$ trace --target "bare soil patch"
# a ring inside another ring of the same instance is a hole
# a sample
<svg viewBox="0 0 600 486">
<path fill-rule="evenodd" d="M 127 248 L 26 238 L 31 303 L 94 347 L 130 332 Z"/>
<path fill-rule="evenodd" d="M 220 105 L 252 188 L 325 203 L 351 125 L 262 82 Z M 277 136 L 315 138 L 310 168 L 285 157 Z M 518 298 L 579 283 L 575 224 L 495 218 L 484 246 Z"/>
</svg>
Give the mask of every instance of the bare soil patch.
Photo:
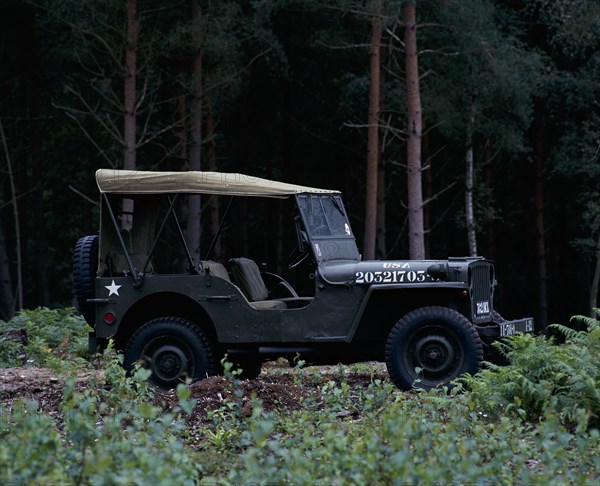
<svg viewBox="0 0 600 486">
<path fill-rule="evenodd" d="M 235 385 L 221 376 L 214 376 L 191 385 L 192 397 L 197 403 L 192 416 L 187 419 L 188 423 L 199 427 L 210 422 L 209 411 L 217 409 L 225 403 L 234 400 L 242 405 L 242 414 L 248 416 L 252 413 L 252 400 L 261 400 L 264 411 L 294 411 L 302 408 L 304 398 L 311 395 L 317 408 L 325 406 L 319 391 L 321 386 L 330 381 L 337 383 L 344 381 L 350 385 L 368 387 L 375 379 L 388 380 L 384 365 L 373 364 L 370 371 L 352 371 L 348 368 L 328 367 L 309 368 L 302 370 L 295 370 L 280 362 L 265 363 L 261 373 L 257 379 L 242 381 Z M 61 405 L 66 378 L 46 368 L 28 367 L 0 368 L 0 410 L 9 409 L 20 398 L 37 401 L 40 411 L 48 414 L 60 422 L 62 418 Z M 77 391 L 83 391 L 94 383 L 101 382 L 102 371 L 87 371 L 78 373 L 75 377 Z M 178 401 L 174 391 L 163 393 L 156 393 L 154 403 L 169 411 L 176 406 Z"/>
</svg>

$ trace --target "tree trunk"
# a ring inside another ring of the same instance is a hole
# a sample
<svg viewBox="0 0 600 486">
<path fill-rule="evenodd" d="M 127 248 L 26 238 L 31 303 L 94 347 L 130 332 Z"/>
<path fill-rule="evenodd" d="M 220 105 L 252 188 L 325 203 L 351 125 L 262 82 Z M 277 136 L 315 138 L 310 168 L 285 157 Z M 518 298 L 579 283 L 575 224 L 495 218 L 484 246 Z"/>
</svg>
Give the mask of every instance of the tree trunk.
<svg viewBox="0 0 600 486">
<path fill-rule="evenodd" d="M 16 293 L 17 297 L 16 302 L 17 306 L 17 310 L 23 309 L 23 282 L 22 277 L 23 273 L 22 268 L 23 264 L 21 248 L 21 237 L 19 211 L 17 197 L 14 175 L 9 150 L 3 127 L 2 121 L 0 119 L 0 140 L 3 146 L 7 165 L 7 170 L 11 191 L 11 195 L 15 225 L 16 269 L 17 282 Z"/>
<path fill-rule="evenodd" d="M 194 1 L 192 5 L 193 35 L 195 52 L 192 62 L 192 94 L 190 106 L 191 134 L 191 142 L 189 154 L 189 169 L 193 171 L 201 171 L 202 119 L 202 51 L 201 47 L 202 37 L 202 10 L 198 2 Z M 188 242 L 193 260 L 197 264 L 201 257 L 201 200 L 199 195 L 189 196 L 189 206 L 187 230 Z"/>
<path fill-rule="evenodd" d="M 136 166 L 136 96 L 137 48 L 139 33 L 139 24 L 137 16 L 137 9 L 136 0 L 126 0 L 127 31 L 125 61 L 126 69 L 124 85 L 124 169 L 129 170 L 134 170 Z"/>
<path fill-rule="evenodd" d="M 370 75 L 369 98 L 368 124 L 367 166 L 366 183 L 365 222 L 363 252 L 365 260 L 373 260 L 375 256 L 375 249 L 377 233 L 377 212 L 379 145 L 379 130 L 380 78 L 380 48 L 382 31 L 380 16 L 374 15 L 370 49 Z"/>
<path fill-rule="evenodd" d="M 465 211 L 467 235 L 469 252 L 469 256 L 477 256 L 477 245 L 473 198 L 474 186 L 474 171 L 473 136 L 475 107 L 475 103 L 472 99 L 469 109 L 469 118 L 467 123 L 465 163 L 466 167 L 465 188 Z"/>
<path fill-rule="evenodd" d="M 31 118 L 31 143 L 32 177 L 35 190 L 33 197 L 34 216 L 35 226 L 34 230 L 35 246 L 35 281 L 37 293 L 37 306 L 49 307 L 50 303 L 50 298 L 48 274 L 48 243 L 46 235 L 46 222 L 43 199 L 44 187 L 44 179 L 41 149 L 40 122 L 40 90 L 39 82 L 36 72 L 31 72 L 29 80 L 29 99 Z"/>
<path fill-rule="evenodd" d="M 543 105 L 540 100 L 536 100 L 534 107 L 534 113 L 533 130 L 535 158 L 535 199 L 536 221 L 536 248 L 538 264 L 538 298 L 539 314 L 536 327 L 538 331 L 545 331 L 548 323 L 547 276 L 545 240 L 545 224 L 544 220 L 543 161 L 544 156 L 543 151 L 544 147 L 543 142 Z"/>
<path fill-rule="evenodd" d="M 7 250 L 7 244 L 3 226 L 0 222 L 0 319 L 6 321 L 10 320 L 13 317 L 15 309 L 15 301 L 12 286 L 12 281 L 10 273 L 10 261 Z"/>
<path fill-rule="evenodd" d="M 487 234 L 485 255 L 487 259 L 495 260 L 495 243 L 496 235 L 494 207 L 495 207 L 494 200 L 493 185 L 494 187 L 494 171 L 492 150 L 490 137 L 487 137 L 484 146 L 484 176 L 488 193 L 488 197 L 486 201 L 487 215 Z"/>
<path fill-rule="evenodd" d="M 214 127 L 214 117 L 211 102 L 207 103 L 207 113 L 205 119 L 205 136 L 207 145 L 206 160 L 207 170 L 212 171 L 217 171 L 216 147 Z M 219 198 L 215 195 L 210 195 L 208 202 L 208 207 L 209 231 L 211 242 L 217 236 L 220 220 Z M 218 260 L 222 257 L 222 246 L 221 235 L 217 238 L 211 252 L 211 259 Z"/>
<path fill-rule="evenodd" d="M 475 221 L 473 205 L 474 170 L 473 165 L 473 147 L 471 142 L 467 147 L 465 158 L 466 170 L 465 199 L 465 211 L 468 246 L 468 251 L 470 256 L 477 256 L 477 247 Z"/>
<path fill-rule="evenodd" d="M 187 116 L 187 93 L 184 91 L 177 96 L 176 113 L 177 126 L 174 134 L 177 141 L 177 160 L 173 167 L 168 166 L 168 170 L 184 171 L 188 171 L 188 148 L 187 137 L 188 133 Z M 183 272 L 187 270 L 189 265 L 185 251 L 181 243 L 172 245 L 174 255 L 171 261 L 176 262 L 172 265 L 175 272 Z M 188 220 L 188 198 L 179 198 L 176 209 L 179 220 L 187 224 Z M 184 76 L 180 73 L 178 76 L 179 85 L 185 86 Z M 184 232 L 188 228 L 184 228 Z"/>
<path fill-rule="evenodd" d="M 377 229 L 376 252 L 376 259 L 387 259 L 387 246 L 386 242 L 387 238 L 386 229 L 386 180 L 385 139 L 385 133 L 381 123 L 380 117 L 378 117 L 379 149 L 378 177 L 377 184 Z M 385 70 L 380 68 L 380 83 L 379 110 L 380 116 L 385 110 L 383 105 L 385 97 L 384 89 L 385 83 Z M 385 47 L 380 45 L 380 67 L 386 64 L 387 60 L 387 51 Z"/>
<path fill-rule="evenodd" d="M 421 259 L 425 258 L 424 243 L 423 203 L 421 172 L 421 149 L 422 127 L 417 45 L 416 0 L 409 0 L 404 5 L 404 32 L 408 122 L 407 127 L 408 134 L 407 147 L 407 171 L 409 254 L 409 259 Z"/>
<path fill-rule="evenodd" d="M 124 130 L 123 134 L 124 152 L 124 157 L 123 168 L 127 170 L 134 170 L 136 166 L 136 88 L 137 62 L 137 49 L 139 33 L 139 22 L 137 16 L 137 5 L 136 0 L 126 0 L 126 8 L 127 26 L 125 60 L 124 99 Z M 121 228 L 125 230 L 131 230 L 133 221 L 133 200 L 126 198 L 122 200 Z"/>
<path fill-rule="evenodd" d="M 589 314 L 591 317 L 598 318 L 597 313 L 593 310 L 598 308 L 597 298 L 600 285 L 600 233 L 597 240 L 595 255 L 596 262 L 595 265 L 592 284 L 590 291 L 590 303 Z"/>
<path fill-rule="evenodd" d="M 293 119 L 293 106 L 292 101 L 294 97 L 292 93 L 291 84 L 290 80 L 282 80 L 282 90 L 283 94 L 282 111 L 281 136 L 281 164 L 280 169 L 283 181 L 294 180 L 296 177 L 294 172 L 293 157 L 293 128 L 294 124 Z M 286 247 L 285 242 L 291 240 L 292 234 L 296 236 L 295 230 L 287 225 L 285 220 L 290 215 L 283 212 L 285 205 L 282 201 L 280 205 L 278 224 L 276 253 L 277 257 L 276 266 L 276 273 L 281 274 L 287 270 L 288 256 L 291 249 Z"/>
<path fill-rule="evenodd" d="M 382 156 L 378 165 L 377 178 L 377 228 L 376 251 L 376 257 L 380 259 L 386 259 L 387 255 L 386 234 L 386 180 L 385 173 L 386 169 L 385 165 L 385 161 Z"/>
<path fill-rule="evenodd" d="M 430 201 L 433 197 L 433 182 L 431 165 L 432 159 L 430 152 L 429 136 L 425 133 L 422 138 L 422 156 L 425 161 L 422 173 L 422 178 L 423 196 L 425 201 Z M 423 208 L 423 224 L 425 233 L 424 236 L 425 258 L 429 258 L 431 253 L 430 250 L 430 235 L 427 231 L 431 226 L 431 208 L 430 204 L 425 204 Z"/>
<path fill-rule="evenodd" d="M 181 93 L 177 99 L 177 112 L 178 128 L 176 132 L 176 137 L 178 141 L 178 157 L 180 162 L 178 166 L 177 170 L 186 171 L 188 167 L 188 138 L 186 117 L 187 113 L 187 102 L 186 104 L 187 97 L 185 93 Z M 180 76 L 181 85 L 184 85 L 183 76 Z"/>
</svg>

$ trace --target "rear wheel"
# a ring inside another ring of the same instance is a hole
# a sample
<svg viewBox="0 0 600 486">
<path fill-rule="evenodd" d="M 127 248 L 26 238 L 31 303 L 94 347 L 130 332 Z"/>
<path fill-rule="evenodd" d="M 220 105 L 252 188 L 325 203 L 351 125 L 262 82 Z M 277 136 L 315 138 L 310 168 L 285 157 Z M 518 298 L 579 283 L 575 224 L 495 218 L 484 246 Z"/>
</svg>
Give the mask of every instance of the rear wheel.
<svg viewBox="0 0 600 486">
<path fill-rule="evenodd" d="M 172 317 L 162 317 L 148 322 L 141 327 L 131 338 L 125 349 L 125 368 L 131 370 L 136 362 L 140 363 L 151 371 L 150 381 L 152 385 L 162 389 L 170 389 L 187 380 L 197 381 L 217 373 L 217 365 L 213 350 L 204 332 L 199 327 L 184 319 Z"/>
<path fill-rule="evenodd" d="M 73 257 L 73 273 L 72 273 L 74 289 L 78 309 L 88 324 L 93 325 L 95 316 L 95 309 L 93 304 L 88 303 L 88 299 L 93 299 L 95 295 L 95 280 L 98 263 L 98 235 L 90 235 L 79 239 L 75 247 Z"/>
<path fill-rule="evenodd" d="M 387 340 L 385 354 L 388 371 L 395 384 L 402 389 L 409 389 L 413 386 L 428 389 L 447 384 L 464 373 L 476 373 L 480 368 L 483 357 L 483 347 L 476 329 L 472 323 L 461 314 L 451 309 L 443 307 L 423 307 L 409 313 L 396 323 Z"/>
</svg>

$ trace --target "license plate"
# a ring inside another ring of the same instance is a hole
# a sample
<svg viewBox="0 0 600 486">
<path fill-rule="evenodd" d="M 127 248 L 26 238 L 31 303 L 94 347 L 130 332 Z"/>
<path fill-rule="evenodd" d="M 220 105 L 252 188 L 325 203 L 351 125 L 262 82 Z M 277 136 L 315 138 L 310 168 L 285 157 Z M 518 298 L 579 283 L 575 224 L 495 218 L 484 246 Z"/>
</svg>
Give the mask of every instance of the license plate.
<svg viewBox="0 0 600 486">
<path fill-rule="evenodd" d="M 500 335 L 503 337 L 507 336 L 511 336 L 520 333 L 529 333 L 534 331 L 534 324 L 532 318 L 527 318 L 499 323 L 500 329 Z"/>
</svg>

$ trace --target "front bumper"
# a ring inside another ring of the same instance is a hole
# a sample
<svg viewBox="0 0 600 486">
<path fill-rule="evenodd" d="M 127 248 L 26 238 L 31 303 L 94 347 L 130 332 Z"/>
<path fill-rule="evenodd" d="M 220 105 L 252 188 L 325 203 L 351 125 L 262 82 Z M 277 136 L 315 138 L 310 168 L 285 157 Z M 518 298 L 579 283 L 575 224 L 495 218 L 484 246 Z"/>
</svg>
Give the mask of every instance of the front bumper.
<svg viewBox="0 0 600 486">
<path fill-rule="evenodd" d="M 534 326 L 534 319 L 530 317 L 507 321 L 503 320 L 499 322 L 491 323 L 487 325 L 477 325 L 476 327 L 479 334 L 483 341 L 489 344 L 493 341 L 505 337 L 523 333 L 531 333 L 535 331 Z"/>
<path fill-rule="evenodd" d="M 522 333 L 529 333 L 534 332 L 534 322 L 533 318 L 524 318 L 511 321 L 504 321 L 496 324 L 499 328 L 499 336 L 504 337 Z"/>
</svg>

